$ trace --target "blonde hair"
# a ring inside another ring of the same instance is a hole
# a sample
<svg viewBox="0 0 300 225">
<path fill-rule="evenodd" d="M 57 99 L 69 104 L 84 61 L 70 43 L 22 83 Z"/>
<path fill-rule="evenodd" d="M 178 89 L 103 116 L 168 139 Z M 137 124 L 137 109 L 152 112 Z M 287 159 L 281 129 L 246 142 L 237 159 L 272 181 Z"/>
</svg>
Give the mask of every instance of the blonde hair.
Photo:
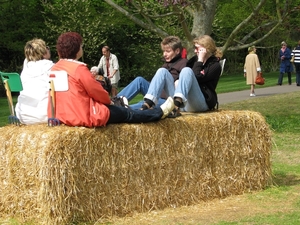
<svg viewBox="0 0 300 225">
<path fill-rule="evenodd" d="M 195 38 L 193 41 L 194 44 L 198 44 L 203 46 L 207 51 L 208 52 L 212 54 L 212 55 L 216 55 L 217 53 L 217 48 L 214 40 L 208 35 L 202 35 L 202 36 Z M 221 51 L 221 50 L 219 48 L 218 53 L 219 55 Z"/>
<path fill-rule="evenodd" d="M 24 48 L 24 50 L 25 56 L 28 61 L 36 61 L 40 60 L 44 58 L 43 56 L 47 53 L 47 48 L 45 43 L 42 39 L 38 39 L 36 38 L 32 40 L 27 42 Z"/>
<path fill-rule="evenodd" d="M 248 52 L 250 52 L 255 51 L 253 50 L 257 47 L 253 46 L 249 46 L 251 47 L 248 47 Z"/>
<path fill-rule="evenodd" d="M 215 55 L 217 58 L 221 59 L 223 57 L 223 53 L 221 49 L 217 47 L 217 49 Z"/>
</svg>

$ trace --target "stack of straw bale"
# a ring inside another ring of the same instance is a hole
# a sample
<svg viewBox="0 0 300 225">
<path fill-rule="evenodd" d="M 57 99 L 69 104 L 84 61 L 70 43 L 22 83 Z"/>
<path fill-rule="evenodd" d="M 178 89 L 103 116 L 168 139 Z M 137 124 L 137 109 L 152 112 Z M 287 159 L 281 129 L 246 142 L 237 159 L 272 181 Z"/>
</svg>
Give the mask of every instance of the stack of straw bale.
<svg viewBox="0 0 300 225">
<path fill-rule="evenodd" d="M 130 215 L 134 212 L 143 212 L 171 207 L 195 204 L 200 201 L 240 194 L 265 188 L 271 181 L 271 167 L 270 163 L 271 145 L 271 132 L 263 117 L 258 112 L 244 111 L 218 111 L 204 114 L 186 114 L 175 119 L 166 119 L 156 123 L 140 124 L 113 124 L 106 127 L 93 129 L 67 126 L 51 127 L 46 125 L 20 126 L 10 125 L 0 128 L 0 218 L 15 218 L 22 221 L 33 221 L 38 224 L 66 224 L 76 221 L 95 221 L 101 218 Z"/>
</svg>

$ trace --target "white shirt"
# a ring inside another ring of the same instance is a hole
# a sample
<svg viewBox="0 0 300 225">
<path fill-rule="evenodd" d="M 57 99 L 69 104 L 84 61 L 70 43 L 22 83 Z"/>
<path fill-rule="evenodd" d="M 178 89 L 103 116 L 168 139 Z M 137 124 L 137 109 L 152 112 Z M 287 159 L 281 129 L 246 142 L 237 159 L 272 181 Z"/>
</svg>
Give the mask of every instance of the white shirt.
<svg viewBox="0 0 300 225">
<path fill-rule="evenodd" d="M 48 101 L 49 85 L 49 79 L 47 73 L 51 68 L 54 64 L 52 61 L 44 59 L 35 62 L 33 61 L 28 62 L 25 58 L 23 66 L 23 69 L 21 73 L 21 78 L 23 89 L 18 97 L 18 101 L 16 105 L 16 115 L 19 119 L 21 123 L 26 124 L 30 124 L 47 123 L 48 119 L 47 112 Z"/>
<path fill-rule="evenodd" d="M 114 70 L 118 70 L 117 71 L 112 78 L 110 78 L 112 84 L 116 84 L 120 79 L 120 77 L 119 66 L 117 56 L 111 53 L 110 52 L 109 61 L 109 73 L 112 74 Z M 108 72 L 107 74 L 106 61 L 106 57 L 104 56 L 102 56 L 99 62 L 98 67 L 98 68 L 102 68 L 104 72 L 104 76 L 107 77 Z"/>
</svg>

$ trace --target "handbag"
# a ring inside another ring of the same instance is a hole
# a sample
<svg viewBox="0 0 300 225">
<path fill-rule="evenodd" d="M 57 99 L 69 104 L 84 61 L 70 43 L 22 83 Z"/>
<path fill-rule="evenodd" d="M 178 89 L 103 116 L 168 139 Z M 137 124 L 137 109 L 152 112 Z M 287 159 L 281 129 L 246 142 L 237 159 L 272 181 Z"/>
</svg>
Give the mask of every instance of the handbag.
<svg viewBox="0 0 300 225">
<path fill-rule="evenodd" d="M 290 61 L 290 62 L 294 63 L 294 60 L 295 56 L 293 55 Z"/>
<path fill-rule="evenodd" d="M 255 83 L 255 84 L 260 85 L 264 85 L 265 81 L 265 78 L 263 78 L 262 73 L 263 72 L 259 72 L 256 78 Z"/>
</svg>

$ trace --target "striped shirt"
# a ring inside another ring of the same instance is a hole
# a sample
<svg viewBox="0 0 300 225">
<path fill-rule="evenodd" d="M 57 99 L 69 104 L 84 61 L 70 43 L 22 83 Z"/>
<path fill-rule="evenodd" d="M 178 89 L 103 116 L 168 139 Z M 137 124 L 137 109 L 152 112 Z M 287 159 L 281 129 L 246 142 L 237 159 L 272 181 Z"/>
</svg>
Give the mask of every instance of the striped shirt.
<svg viewBox="0 0 300 225">
<path fill-rule="evenodd" d="M 294 63 L 300 63 L 300 45 L 299 45 L 292 51 L 291 55 L 294 56 Z"/>
</svg>

